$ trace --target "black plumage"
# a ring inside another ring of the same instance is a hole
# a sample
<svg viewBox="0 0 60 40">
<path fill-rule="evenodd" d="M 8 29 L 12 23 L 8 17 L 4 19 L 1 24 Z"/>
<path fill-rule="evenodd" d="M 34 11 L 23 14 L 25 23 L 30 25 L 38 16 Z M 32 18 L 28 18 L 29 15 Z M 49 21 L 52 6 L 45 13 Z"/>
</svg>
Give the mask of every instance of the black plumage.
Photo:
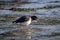
<svg viewBox="0 0 60 40">
<path fill-rule="evenodd" d="M 18 19 L 12 22 L 15 23 L 20 23 L 25 22 L 29 20 L 30 16 L 23 16 Z"/>
</svg>

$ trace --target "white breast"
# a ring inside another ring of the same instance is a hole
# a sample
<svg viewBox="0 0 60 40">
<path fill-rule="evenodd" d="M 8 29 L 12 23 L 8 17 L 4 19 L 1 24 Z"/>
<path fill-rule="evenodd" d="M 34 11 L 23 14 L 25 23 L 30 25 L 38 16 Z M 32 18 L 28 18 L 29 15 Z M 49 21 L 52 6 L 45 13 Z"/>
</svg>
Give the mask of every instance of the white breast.
<svg viewBox="0 0 60 40">
<path fill-rule="evenodd" d="M 31 19 L 30 17 L 29 21 L 21 23 L 21 25 L 29 25 L 31 23 Z"/>
</svg>

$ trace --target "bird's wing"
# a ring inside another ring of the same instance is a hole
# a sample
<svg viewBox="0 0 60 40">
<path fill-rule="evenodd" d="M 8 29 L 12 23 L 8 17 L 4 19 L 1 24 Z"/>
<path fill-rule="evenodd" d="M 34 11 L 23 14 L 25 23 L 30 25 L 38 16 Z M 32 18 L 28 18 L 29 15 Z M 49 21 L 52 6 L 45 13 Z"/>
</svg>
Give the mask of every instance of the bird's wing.
<svg viewBox="0 0 60 40">
<path fill-rule="evenodd" d="M 26 21 L 26 17 L 24 16 L 23 16 L 19 18 L 12 22 L 15 23 L 13 22 L 18 23 L 20 22 L 21 23 L 25 21 Z"/>
</svg>

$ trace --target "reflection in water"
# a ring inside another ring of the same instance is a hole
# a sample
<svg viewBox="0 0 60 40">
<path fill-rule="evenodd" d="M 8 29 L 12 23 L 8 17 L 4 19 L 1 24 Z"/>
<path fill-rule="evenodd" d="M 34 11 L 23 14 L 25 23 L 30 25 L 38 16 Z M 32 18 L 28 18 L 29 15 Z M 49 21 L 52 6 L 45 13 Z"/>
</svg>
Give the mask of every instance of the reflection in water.
<svg viewBox="0 0 60 40">
<path fill-rule="evenodd" d="M 4 40 L 8 40 L 10 39 L 13 40 L 11 39 L 20 40 L 31 40 L 31 35 L 32 37 L 31 32 L 32 34 L 32 28 L 29 26 L 30 27 L 26 26 L 28 27 L 24 26 L 24 27 L 21 26 L 17 28 L 19 28 L 19 29 L 10 33 L 13 33 L 10 35 L 9 33 L 8 36 L 5 34 L 6 37 L 4 37 Z"/>
<path fill-rule="evenodd" d="M 6 30 L 11 30 L 17 28 L 18 28 L 18 29 L 14 31 L 10 31 L 6 33 L 0 34 L 0 39 L 3 40 L 51 40 L 49 39 L 54 40 L 55 40 L 56 37 L 56 40 L 60 38 L 60 25 L 37 25 L 25 26 L 18 25 L 14 25 L 14 26 L 10 28 L 11 27 L 6 28 L 5 26 L 5 29 L 3 27 L 2 29 Z M 13 29 L 13 27 L 14 27 L 14 28 Z M 0 29 L 0 31 L 1 31 L 1 30 Z"/>
</svg>

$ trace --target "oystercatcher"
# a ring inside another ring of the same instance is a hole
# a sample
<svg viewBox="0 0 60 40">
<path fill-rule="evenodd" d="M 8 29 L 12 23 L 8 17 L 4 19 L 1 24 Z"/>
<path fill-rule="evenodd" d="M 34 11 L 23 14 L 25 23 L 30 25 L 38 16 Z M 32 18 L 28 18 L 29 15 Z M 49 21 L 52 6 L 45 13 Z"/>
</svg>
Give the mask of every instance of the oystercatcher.
<svg viewBox="0 0 60 40">
<path fill-rule="evenodd" d="M 34 20 L 38 20 L 38 17 L 36 16 L 29 16 L 25 15 L 27 16 L 23 16 L 13 21 L 12 23 L 20 23 L 22 25 L 28 25 Z"/>
</svg>

